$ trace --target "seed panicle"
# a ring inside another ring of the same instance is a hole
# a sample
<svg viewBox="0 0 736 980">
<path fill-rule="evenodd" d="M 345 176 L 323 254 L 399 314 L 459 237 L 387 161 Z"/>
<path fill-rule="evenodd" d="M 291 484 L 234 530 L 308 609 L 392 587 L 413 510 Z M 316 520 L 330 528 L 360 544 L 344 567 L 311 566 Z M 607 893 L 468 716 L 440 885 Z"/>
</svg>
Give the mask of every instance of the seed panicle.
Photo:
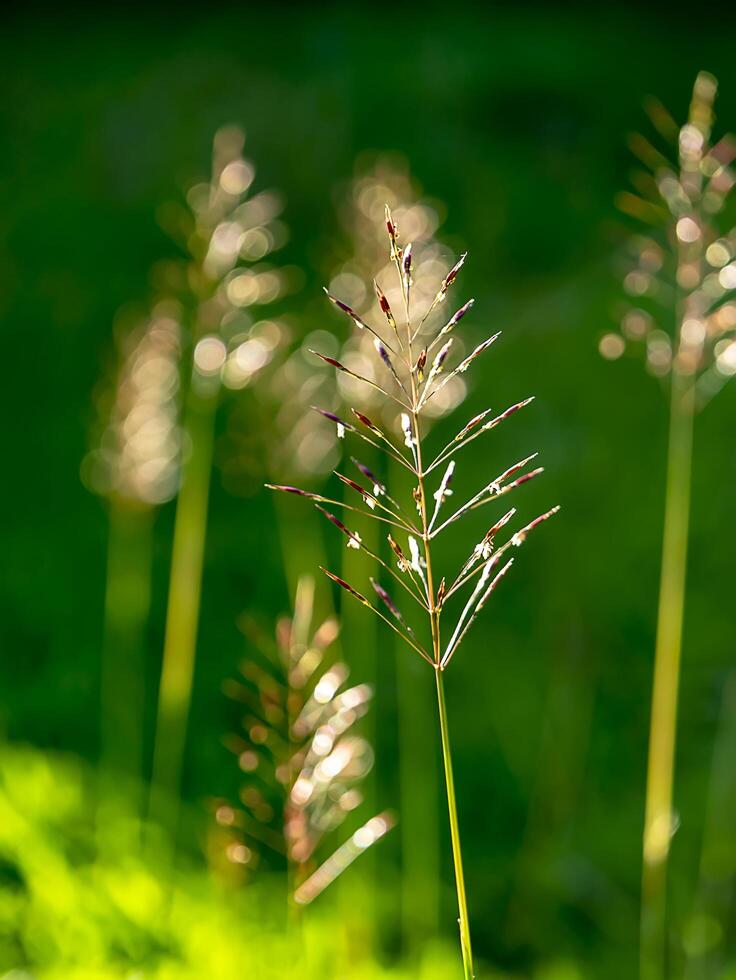
<svg viewBox="0 0 736 980">
<path fill-rule="evenodd" d="M 322 416 L 338 427 L 338 435 L 356 434 L 408 469 L 414 476 L 405 508 L 400 507 L 369 468 L 353 457 L 353 463 L 372 486 L 372 492 L 345 475 L 335 472 L 341 484 L 358 495 L 367 509 L 341 505 L 392 526 L 387 538 L 396 566 L 365 549 L 360 537 L 320 504 L 334 502 L 287 485 L 273 488 L 310 498 L 333 526 L 348 537 L 348 546 L 362 548 L 426 612 L 425 629 L 431 636 L 427 649 L 382 583 L 375 577 L 368 578 L 381 607 L 371 604 L 364 594 L 340 576 L 321 568 L 328 578 L 381 619 L 398 636 L 434 670 L 435 675 L 457 891 L 462 955 L 466 978 L 474 976 L 471 945 L 447 725 L 443 675 L 491 596 L 513 565 L 514 558 L 503 559 L 509 548 L 522 545 L 530 532 L 559 511 L 557 506 L 524 525 L 499 546 L 495 539 L 516 514 L 512 507 L 488 529 L 472 550 L 448 588 L 445 575 L 437 581 L 431 545 L 437 535 L 474 510 L 527 483 L 543 472 L 543 468 L 526 469 L 537 453 L 525 456 L 486 484 L 438 525 L 439 512 L 451 495 L 456 466 L 454 454 L 482 433 L 490 430 L 532 401 L 528 397 L 492 418 L 490 408 L 475 415 L 427 466 L 424 462 L 424 425 L 426 405 L 469 368 L 500 337 L 498 332 L 479 343 L 453 367 L 448 367 L 456 335 L 448 336 L 472 308 L 472 299 L 460 307 L 429 342 L 416 343 L 421 330 L 456 280 L 466 258 L 464 253 L 445 275 L 431 304 L 415 327 L 412 322 L 413 247 L 409 243 L 402 251 L 397 225 L 387 204 L 385 210 L 390 259 L 395 267 L 404 310 L 404 319 L 397 319 L 381 287 L 375 282 L 378 305 L 398 343 L 398 354 L 346 304 L 330 296 L 331 302 L 353 319 L 359 329 L 374 333 L 374 349 L 383 371 L 388 370 L 400 394 L 395 397 L 369 378 L 355 374 L 337 359 L 318 354 L 324 362 L 378 390 L 399 408 L 395 434 L 403 446 L 354 406 L 350 411 L 361 427 L 345 426 L 340 417 L 325 409 Z M 468 584 L 471 590 L 446 642 L 442 640 L 442 618 L 448 614 L 451 598 Z M 321 880 L 330 880 L 332 865 L 324 864 L 304 887 L 319 887 Z M 433 470 L 444 463 L 444 472 L 438 483 L 428 481 Z M 341 858 L 348 863 L 353 852 L 347 850 Z M 416 509 L 414 520 L 404 516 Z"/>
<path fill-rule="evenodd" d="M 393 526 L 387 540 L 396 563 L 394 567 L 375 555 L 377 562 L 430 616 L 433 634 L 431 655 L 412 640 L 412 644 L 438 671 L 445 668 L 503 575 L 510 569 L 510 560 L 491 578 L 491 574 L 508 548 L 520 546 L 530 532 L 558 511 L 553 508 L 519 529 L 500 547 L 495 540 L 517 512 L 512 507 L 478 541 L 448 587 L 444 577 L 436 590 L 431 558 L 431 541 L 462 517 L 533 480 L 543 472 L 543 466 L 527 469 L 537 454 L 524 456 L 469 498 L 440 523 L 438 517 L 451 494 L 456 465 L 454 454 L 531 403 L 533 396 L 515 403 L 494 416 L 489 408 L 478 413 L 465 424 L 428 465 L 423 462 L 422 420 L 427 402 L 440 395 L 446 385 L 467 372 L 479 357 L 497 341 L 501 333 L 493 333 L 448 368 L 455 342 L 455 329 L 473 308 L 474 300 L 465 301 L 416 351 L 413 346 L 420 330 L 457 280 L 468 254 L 464 252 L 443 277 L 433 301 L 415 327 L 411 319 L 412 282 L 415 259 L 412 243 L 401 247 L 398 226 L 387 204 L 385 214 L 390 259 L 395 266 L 404 306 L 404 318 L 397 317 L 381 285 L 374 280 L 377 303 L 396 344 L 392 345 L 347 303 L 325 291 L 331 303 L 353 321 L 358 329 L 372 333 L 376 357 L 396 386 L 396 396 L 370 377 L 356 373 L 339 359 L 313 351 L 322 361 L 338 371 L 371 386 L 400 407 L 398 441 L 356 406 L 349 406 L 354 425 L 328 409 L 315 408 L 328 421 L 337 427 L 338 437 L 357 436 L 406 467 L 415 477 L 410 507 L 402 507 L 370 468 L 353 456 L 352 463 L 369 484 L 370 489 L 342 473 L 334 473 L 342 485 L 359 496 L 365 508 L 342 503 L 342 507 Z M 452 596 L 475 577 L 479 576 L 443 650 L 440 646 L 440 618 Z M 291 486 L 273 486 L 281 491 L 310 498 L 330 523 L 348 538 L 348 547 L 364 548 L 361 538 L 321 504 L 336 505 L 337 501 Z M 406 639 L 414 637 L 393 599 L 377 579 L 370 578 L 374 591 L 390 614 L 389 624 Z M 361 592 L 340 577 L 323 569 L 336 584 L 383 617 Z M 441 479 L 430 488 L 427 477 L 439 466 L 445 466 Z M 404 513 L 416 513 L 412 521 Z"/>
<path fill-rule="evenodd" d="M 336 830 L 362 803 L 360 785 L 373 766 L 374 751 L 367 739 L 357 733 L 356 724 L 369 710 L 373 693 L 369 684 L 346 685 L 350 672 L 345 664 L 331 657 L 330 648 L 339 635 L 339 622 L 331 617 L 318 624 L 314 624 L 314 582 L 306 576 L 298 581 L 293 614 L 278 619 L 273 640 L 248 617 L 243 616 L 238 624 L 249 643 L 248 655 L 240 665 L 240 677 L 225 681 L 223 692 L 243 708 L 241 729 L 222 740 L 236 758 L 244 781 L 236 803 L 225 800 L 214 801 L 214 814 L 226 859 L 252 873 L 271 864 L 272 856 L 288 862 L 296 904 L 309 904 L 362 853 L 379 840 L 396 822 L 389 812 L 372 817 L 346 844 L 332 844 L 325 859 L 324 850 Z"/>
</svg>

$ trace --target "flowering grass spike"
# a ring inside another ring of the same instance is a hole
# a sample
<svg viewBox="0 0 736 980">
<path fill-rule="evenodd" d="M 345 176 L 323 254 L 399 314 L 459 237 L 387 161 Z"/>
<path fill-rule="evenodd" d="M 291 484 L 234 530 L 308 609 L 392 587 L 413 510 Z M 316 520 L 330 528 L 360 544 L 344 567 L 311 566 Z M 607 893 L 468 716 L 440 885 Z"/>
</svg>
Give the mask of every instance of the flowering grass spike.
<svg viewBox="0 0 736 980">
<path fill-rule="evenodd" d="M 329 521 L 347 536 L 348 547 L 363 547 L 358 535 L 319 505 L 323 504 L 361 513 L 388 526 L 387 540 L 396 562 L 389 562 L 364 548 L 392 580 L 420 610 L 429 627 L 429 642 L 422 642 L 396 598 L 383 584 L 370 580 L 380 604 L 374 604 L 359 589 L 325 569 L 329 578 L 383 620 L 435 673 L 459 913 L 460 938 L 466 980 L 474 976 L 471 944 L 446 712 L 443 675 L 491 595 L 511 567 L 510 548 L 520 546 L 533 529 L 558 511 L 555 506 L 500 542 L 496 538 L 516 512 L 512 510 L 486 530 L 455 577 L 438 576 L 431 549 L 436 538 L 471 512 L 518 488 L 543 472 L 542 467 L 528 468 L 536 454 L 523 458 L 502 472 L 447 515 L 456 465 L 454 456 L 479 435 L 495 427 L 532 401 L 527 398 L 488 420 L 490 409 L 474 418 L 426 464 L 424 460 L 424 417 L 428 402 L 457 375 L 465 373 L 500 336 L 495 333 L 450 367 L 456 336 L 446 337 L 471 308 L 473 300 L 466 302 L 448 319 L 435 324 L 433 315 L 445 302 L 467 257 L 463 255 L 441 281 L 439 289 L 425 310 L 412 310 L 412 270 L 415 260 L 411 244 L 402 246 L 396 221 L 386 206 L 386 221 L 391 257 L 400 285 L 403 316 L 389 306 L 381 283 L 376 283 L 376 292 L 391 335 L 369 326 L 346 305 L 330 295 L 330 300 L 362 330 L 369 329 L 374 336 L 379 381 L 352 372 L 341 363 L 315 351 L 316 356 L 375 390 L 396 407 L 400 420 L 400 436 L 394 439 L 354 407 L 351 411 L 361 427 L 352 426 L 330 412 L 316 409 L 338 428 L 339 437 L 348 433 L 384 452 L 410 472 L 414 484 L 410 499 L 401 504 L 388 495 L 385 487 L 359 463 L 358 468 L 371 484 L 371 490 L 338 472 L 337 478 L 356 494 L 354 505 L 291 487 L 269 485 L 273 488 L 312 499 Z M 468 594 L 460 614 L 451 613 L 451 598 L 463 590 Z M 453 616 L 446 641 L 441 619 Z M 443 465 L 439 480 L 431 474 Z"/>
<path fill-rule="evenodd" d="M 687 120 L 680 126 L 660 103 L 651 99 L 648 107 L 657 145 L 643 136 L 632 137 L 631 148 L 646 169 L 634 175 L 635 191 L 619 195 L 619 207 L 646 227 L 630 244 L 636 262 L 624 278 L 624 288 L 633 301 L 623 316 L 621 334 L 606 334 L 599 343 L 602 355 L 612 360 L 622 355 L 629 345 L 645 345 L 647 370 L 663 379 L 671 402 L 660 587 L 654 666 L 643 845 L 640 971 L 641 980 L 663 980 L 667 975 L 668 945 L 667 873 L 671 844 L 678 822 L 672 806 L 686 578 L 695 417 L 736 373 L 736 230 L 733 226 L 733 189 L 736 184 L 736 138 L 730 134 L 713 138 L 714 108 L 718 81 L 703 70 L 696 77 Z"/>
</svg>

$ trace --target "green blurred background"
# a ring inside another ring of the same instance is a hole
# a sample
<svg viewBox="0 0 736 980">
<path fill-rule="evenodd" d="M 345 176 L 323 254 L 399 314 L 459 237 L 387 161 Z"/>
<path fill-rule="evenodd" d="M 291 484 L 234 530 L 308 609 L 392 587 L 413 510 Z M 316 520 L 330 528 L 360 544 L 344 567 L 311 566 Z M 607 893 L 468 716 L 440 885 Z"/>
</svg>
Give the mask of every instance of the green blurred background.
<svg viewBox="0 0 736 980">
<path fill-rule="evenodd" d="M 23 9 L 8 18 L 0 43 L 4 80 L 0 119 L 0 310 L 3 322 L 3 460 L 0 729 L 7 740 L 96 760 L 106 533 L 105 507 L 83 487 L 79 474 L 94 419 L 92 393 L 112 350 L 112 324 L 119 307 L 148 300 L 152 264 L 179 252 L 156 222 L 157 210 L 208 169 L 212 133 L 226 122 L 242 123 L 261 186 L 283 190 L 291 238 L 279 259 L 305 271 L 304 285 L 281 306 L 304 329 L 340 329 L 319 293 L 342 241 L 335 215 L 336 192 L 365 150 L 400 152 L 426 191 L 447 204 L 441 238 L 470 251 L 461 294 L 476 296 L 475 325 L 504 331 L 503 341 L 476 371 L 462 416 L 535 393 L 537 402 L 512 425 L 470 449 L 460 468 L 471 474 L 540 448 L 548 474 L 527 491 L 525 515 L 561 502 L 563 512 L 530 542 L 448 677 L 448 692 L 474 936 L 481 958 L 512 975 L 617 978 L 635 976 L 646 745 L 660 548 L 667 411 L 663 390 L 633 355 L 611 364 L 598 356 L 597 341 L 615 324 L 621 296 L 614 260 L 626 233 L 612 201 L 633 168 L 625 136 L 645 126 L 641 100 L 654 93 L 682 120 L 695 74 L 702 67 L 719 77 L 718 128 L 736 127 L 733 17 L 711 7 L 681 15 L 665 6 L 525 6 L 211 5 L 120 10 Z M 674 843 L 671 883 L 673 916 L 685 923 L 696 885 L 711 759 L 725 680 L 733 666 L 733 511 L 735 389 L 729 387 L 697 421 L 693 515 L 676 784 L 681 826 Z M 227 493 L 214 472 L 195 686 L 183 791 L 194 812 L 188 848 L 196 854 L 210 798 L 236 794 L 239 774 L 220 742 L 233 725 L 233 710 L 220 689 L 245 649 L 234 621 L 246 609 L 266 626 L 289 605 L 273 505 L 255 468 L 242 496 Z M 398 714 L 407 690 L 396 686 L 394 643 L 379 633 L 376 798 L 398 809 Z M 156 520 L 153 608 L 147 638 L 150 735 L 162 645 L 173 505 L 167 504 Z M 385 955 L 398 947 L 395 907 L 402 839 L 397 831 L 375 858 L 386 892 Z M 446 845 L 441 860 L 446 934 L 454 939 L 450 862 Z M 355 680 L 370 668 L 356 659 Z M 350 628 L 342 644 L 350 663 Z"/>
</svg>

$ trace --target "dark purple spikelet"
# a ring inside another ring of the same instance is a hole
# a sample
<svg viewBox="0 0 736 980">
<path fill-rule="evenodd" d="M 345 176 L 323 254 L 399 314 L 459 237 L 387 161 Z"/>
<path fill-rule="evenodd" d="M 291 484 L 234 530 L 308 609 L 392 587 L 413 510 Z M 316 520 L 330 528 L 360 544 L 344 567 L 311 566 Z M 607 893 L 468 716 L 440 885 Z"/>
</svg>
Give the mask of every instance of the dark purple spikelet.
<svg viewBox="0 0 736 980">
<path fill-rule="evenodd" d="M 478 606 L 478 611 L 480 611 L 488 597 L 495 589 L 510 569 L 513 563 L 513 559 L 505 564 L 497 573 L 487 589 Z"/>
<path fill-rule="evenodd" d="M 467 252 L 465 252 L 450 270 L 443 281 L 441 289 L 443 293 L 447 291 L 448 287 L 453 284 L 458 274 L 464 263 L 467 256 Z"/>
<path fill-rule="evenodd" d="M 356 467 L 375 487 L 379 487 L 383 493 L 386 487 L 382 484 L 371 470 L 357 459 L 351 456 L 351 460 Z"/>
<path fill-rule="evenodd" d="M 392 614 L 404 627 L 409 634 L 413 635 L 412 629 L 406 622 L 400 611 L 388 593 L 376 580 L 371 577 L 370 581 L 376 593 Z"/>
<path fill-rule="evenodd" d="M 320 511 L 328 520 L 351 540 L 358 545 L 360 544 L 360 540 L 357 534 L 351 530 L 333 514 L 318 504 L 316 504 L 316 509 Z"/>
<path fill-rule="evenodd" d="M 386 225 L 390 241 L 391 251 L 390 249 L 391 259 L 401 260 L 401 250 L 398 244 L 399 233 L 397 225 L 394 221 L 388 204 L 385 204 L 385 211 Z"/>
<path fill-rule="evenodd" d="M 448 322 L 447 329 L 455 326 L 466 314 L 470 310 L 474 304 L 474 299 L 470 299 L 459 309 L 455 312 Z"/>
<path fill-rule="evenodd" d="M 462 362 L 455 370 L 460 373 L 464 372 L 474 360 L 487 350 L 498 338 L 502 333 L 499 331 L 479 344 Z"/>
<path fill-rule="evenodd" d="M 358 483 L 349 478 L 337 473 L 338 478 L 347 485 L 361 494 L 366 492 Z"/>
<path fill-rule="evenodd" d="M 384 345 L 378 340 L 375 341 L 375 346 L 381 358 L 388 367 L 393 371 L 393 367 L 390 360 L 388 353 Z"/>
<path fill-rule="evenodd" d="M 337 425 L 341 425 L 347 430 L 354 431 L 354 428 L 351 424 L 344 421 L 334 413 L 316 406 L 311 406 L 313 410 Z"/>
<path fill-rule="evenodd" d="M 312 499 L 321 499 L 318 495 L 290 485 L 279 485 L 265 484 L 266 488 L 297 495 Z"/>
<path fill-rule="evenodd" d="M 512 539 L 512 543 L 516 546 L 520 545 L 525 539 L 528 533 L 557 513 L 560 509 L 559 505 L 552 508 L 548 511 L 540 515 L 513 535 Z"/>
<path fill-rule="evenodd" d="M 388 543 L 397 559 L 401 571 L 406 571 L 410 566 L 410 562 L 406 557 L 399 544 L 398 544 L 390 533 L 387 536 Z"/>
<path fill-rule="evenodd" d="M 484 540 L 489 541 L 490 542 L 495 536 L 508 522 L 515 513 L 515 508 L 512 508 L 495 523 L 487 532 Z"/>
<path fill-rule="evenodd" d="M 407 280 L 410 277 L 412 264 L 412 246 L 410 242 L 406 248 L 403 255 L 403 260 L 402 264 L 404 276 Z"/>
<path fill-rule="evenodd" d="M 386 366 L 399 387 L 404 388 L 389 355 L 384 345 L 378 337 L 374 337 L 374 344 L 379 355 Z"/>
<path fill-rule="evenodd" d="M 335 359 L 312 349 L 307 350 L 325 362 L 339 370 L 343 371 L 347 371 L 346 367 L 342 363 Z"/>
<path fill-rule="evenodd" d="M 511 508 L 507 513 L 488 530 L 474 552 L 474 557 L 482 556 L 487 559 L 491 555 L 494 546 L 493 542 L 496 535 L 506 524 L 516 512 L 516 508 Z"/>
<path fill-rule="evenodd" d="M 494 482 L 499 485 L 500 485 L 534 459 L 539 454 L 535 453 L 515 463 L 500 475 Z"/>
<path fill-rule="evenodd" d="M 397 618 L 400 616 L 400 612 L 388 593 L 375 579 L 371 578 L 370 580 L 373 587 L 377 594 L 391 611 Z"/>
<path fill-rule="evenodd" d="M 538 467 L 537 469 L 533 470 L 528 473 L 524 474 L 508 485 L 506 489 L 516 488 L 531 480 L 542 473 L 545 469 L 542 467 Z"/>
<path fill-rule="evenodd" d="M 353 408 L 350 409 L 355 416 L 365 427 L 374 432 L 380 433 L 381 431 L 366 415 Z"/>
<path fill-rule="evenodd" d="M 365 489 L 355 481 L 337 472 L 334 473 L 340 481 L 361 495 L 370 508 L 374 508 L 376 504 L 376 499 L 374 495 Z"/>
<path fill-rule="evenodd" d="M 448 355 L 452 343 L 452 339 L 445 344 L 438 354 L 433 365 L 434 372 L 438 372 L 444 363 Z"/>
<path fill-rule="evenodd" d="M 464 438 L 469 432 L 483 421 L 490 413 L 491 409 L 487 409 L 472 418 L 458 434 L 453 441 L 458 442 Z"/>
<path fill-rule="evenodd" d="M 531 396 L 509 407 L 499 416 L 497 420 L 493 420 L 499 422 L 504 420 L 516 412 L 529 404 L 534 400 L 534 396 Z"/>
<path fill-rule="evenodd" d="M 329 293 L 326 287 L 323 287 L 325 293 L 330 301 L 334 304 L 340 309 L 352 317 L 355 314 L 351 307 Z"/>
<path fill-rule="evenodd" d="M 505 410 L 499 415 L 485 423 L 483 427 L 484 431 L 491 430 L 534 400 L 534 395 L 511 406 Z M 476 420 L 480 419 L 479 415 Z M 489 413 L 487 411 L 484 415 Z M 464 430 L 463 435 L 466 434 Z"/>
<path fill-rule="evenodd" d="M 365 596 L 364 596 L 343 579 L 328 570 L 320 565 L 319 567 L 321 571 L 342 588 L 351 594 L 362 603 L 366 605 L 370 605 Z"/>
<path fill-rule="evenodd" d="M 392 329 L 397 333 L 397 326 L 388 300 L 378 283 L 374 281 L 374 285 L 379 305 L 387 320 Z"/>
<path fill-rule="evenodd" d="M 360 329 L 366 329 L 367 325 L 363 319 L 347 304 L 330 294 L 326 287 L 322 287 L 329 300 L 339 309 L 348 315 Z"/>
<path fill-rule="evenodd" d="M 419 381 L 422 381 L 424 376 L 424 369 L 426 365 L 427 357 L 427 351 L 426 347 L 422 349 L 417 360 L 416 367 L 417 374 Z"/>
</svg>

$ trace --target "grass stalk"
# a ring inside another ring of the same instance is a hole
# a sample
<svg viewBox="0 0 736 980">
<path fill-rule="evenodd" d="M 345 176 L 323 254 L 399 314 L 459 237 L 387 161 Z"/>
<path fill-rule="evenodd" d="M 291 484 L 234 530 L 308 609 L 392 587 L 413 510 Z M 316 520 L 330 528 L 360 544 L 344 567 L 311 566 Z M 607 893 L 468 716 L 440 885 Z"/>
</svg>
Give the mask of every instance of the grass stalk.
<svg viewBox="0 0 736 980">
<path fill-rule="evenodd" d="M 414 407 L 419 403 L 415 378 L 412 373 L 411 381 L 413 429 L 416 434 L 416 449 L 419 508 L 426 566 L 428 600 L 434 665 L 446 794 L 447 798 L 455 880 L 458 908 L 458 922 L 465 980 L 474 978 L 472 949 L 454 781 L 444 689 L 440 625 L 440 610 L 437 605 L 432 562 L 425 481 L 419 411 Z M 409 341 L 409 357 L 412 357 L 411 341 Z"/>
<path fill-rule="evenodd" d="M 182 771 L 193 679 L 200 608 L 203 566 L 214 437 L 214 425 L 217 396 L 211 393 L 199 394 L 193 386 L 188 396 L 184 424 L 191 441 L 190 455 L 184 468 L 181 490 L 177 499 L 163 657 L 160 682 L 149 808 L 150 819 L 166 828 L 174 840 L 178 823 Z"/>
<path fill-rule="evenodd" d="M 442 669 L 438 666 L 435 671 L 438 711 L 440 723 L 440 732 L 448 806 L 448 810 L 458 905 L 458 919 L 465 980 L 471 980 L 474 976 L 472 950 L 459 828 L 453 771 Z"/>
<path fill-rule="evenodd" d="M 174 495 L 178 479 L 180 438 L 178 397 L 181 339 L 177 311 L 171 304 L 159 303 L 135 327 L 116 336 L 118 360 L 113 383 L 99 399 L 104 412 L 100 434 L 84 465 L 85 479 L 92 490 L 106 498 L 108 537 L 100 685 L 100 769 L 101 789 L 97 815 L 98 835 L 102 851 L 120 845 L 117 814 L 123 793 L 133 801 L 135 816 L 142 818 L 146 802 L 143 796 L 144 756 L 144 723 L 146 698 L 144 636 L 150 609 L 153 548 L 153 527 L 156 508 Z"/>
<path fill-rule="evenodd" d="M 436 935 L 439 929 L 440 901 L 439 878 L 439 817 L 437 747 L 435 734 L 434 693 L 427 688 L 428 676 L 412 658 L 401 656 L 396 659 L 396 675 L 399 751 L 399 797 L 401 844 L 401 908 L 402 938 L 407 955 L 412 961 L 419 955 L 428 935 Z M 397 652 L 400 641 L 396 638 Z"/>
<path fill-rule="evenodd" d="M 430 678 L 415 659 L 399 655 L 396 659 L 396 675 L 398 734 L 401 750 L 398 755 L 401 847 L 401 906 L 402 936 L 406 951 L 410 959 L 419 953 L 428 935 L 436 935 L 439 928 L 440 903 L 439 880 L 439 816 L 437 747 L 435 733 L 434 692 L 429 689 Z M 410 499 L 411 487 L 401 467 L 392 461 L 389 465 L 390 484 L 399 490 L 401 499 Z M 396 636 L 397 652 L 403 644 Z"/>
<path fill-rule="evenodd" d="M 346 659 L 354 676 L 364 682 L 369 683 L 375 692 L 379 692 L 377 655 L 378 639 L 377 624 L 372 620 L 366 621 L 361 609 L 352 603 L 343 603 L 340 614 L 345 641 Z M 367 888 L 363 897 L 365 941 L 373 949 L 379 934 L 377 895 L 378 869 L 379 852 L 372 850 L 363 860 L 362 875 L 365 880 L 371 882 L 373 887 Z M 370 571 L 370 563 L 365 551 L 345 548 L 342 553 L 342 570 L 346 579 L 353 580 L 366 576 Z M 380 541 L 376 522 L 357 516 L 357 520 L 354 525 L 366 546 L 375 552 L 380 548 Z M 361 791 L 368 810 L 374 812 L 377 805 L 377 768 L 375 765 L 362 783 Z M 376 701 L 376 710 L 363 719 L 363 730 L 369 743 L 379 752 L 377 722 L 381 703 Z M 344 891 L 340 893 L 341 901 L 349 903 L 353 897 Z"/>
<path fill-rule="evenodd" d="M 108 509 L 109 533 L 106 577 L 101 685 L 101 775 L 111 792 L 101 793 L 101 804 L 110 797 L 122 777 L 139 791 L 143 774 L 143 728 L 145 689 L 144 635 L 150 607 L 151 583 L 153 510 L 148 506 L 112 497 Z M 99 821 L 101 831 L 108 823 L 102 812 Z M 143 802 L 136 796 L 136 807 Z"/>
<path fill-rule="evenodd" d="M 736 670 L 732 669 L 725 680 L 721 707 L 711 764 L 697 883 L 691 911 L 686 927 L 684 980 L 706 980 L 724 974 L 729 956 L 728 941 L 730 919 L 736 887 L 736 843 L 733 838 L 732 817 L 736 803 L 736 774 L 733 763 L 736 752 Z"/>
<path fill-rule="evenodd" d="M 734 254 L 729 235 L 718 216 L 728 213 L 726 205 L 734 180 L 718 181 L 718 163 L 723 147 L 732 145 L 730 135 L 713 141 L 714 103 L 718 87 L 716 77 L 702 70 L 695 79 L 687 122 L 680 128 L 656 101 L 649 102 L 649 115 L 659 136 L 674 144 L 671 159 L 654 149 L 645 137 L 636 137 L 630 144 L 648 172 L 637 176 L 637 193 L 620 195 L 619 204 L 623 211 L 655 228 L 655 234 L 634 244 L 637 263 L 625 281 L 627 292 L 636 281 L 644 285 L 640 293 L 667 295 L 674 306 L 673 324 L 664 324 L 658 340 L 651 329 L 658 317 L 645 310 L 643 333 L 629 330 L 641 311 L 630 310 L 623 322 L 627 339 L 646 338 L 648 365 L 653 374 L 670 377 L 670 419 L 661 575 L 656 637 L 643 843 L 640 961 L 640 980 L 661 980 L 672 972 L 668 949 L 667 871 L 674 826 L 672 801 L 690 506 L 694 414 L 708 403 L 732 374 L 727 361 L 733 323 L 722 318 L 735 288 L 730 276 L 713 272 L 722 266 L 712 258 L 724 240 L 728 242 L 727 260 Z M 626 346 L 625 338 L 614 342 L 605 356 L 620 356 Z"/>
<path fill-rule="evenodd" d="M 643 849 L 640 980 L 660 980 L 667 976 L 667 912 L 666 907 L 667 869 L 674 824 L 672 804 L 678 698 L 684 607 L 691 481 L 693 428 L 695 405 L 695 391 L 692 380 L 675 369 L 672 376 L 669 443 L 667 467 L 662 561 L 650 729 Z"/>
</svg>

